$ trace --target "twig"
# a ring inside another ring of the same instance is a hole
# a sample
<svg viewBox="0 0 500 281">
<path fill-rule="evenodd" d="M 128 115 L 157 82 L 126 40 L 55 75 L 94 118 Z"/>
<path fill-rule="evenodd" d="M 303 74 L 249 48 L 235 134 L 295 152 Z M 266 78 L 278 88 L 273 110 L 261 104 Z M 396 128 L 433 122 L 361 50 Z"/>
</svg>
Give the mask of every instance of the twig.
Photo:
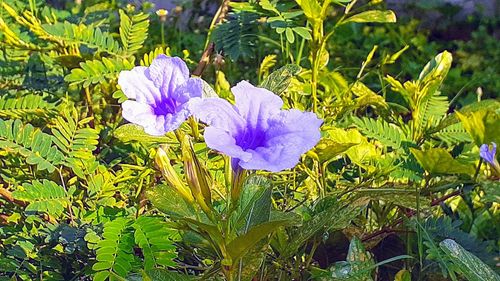
<svg viewBox="0 0 500 281">
<path fill-rule="evenodd" d="M 362 238 L 362 241 L 365 242 L 374 238 L 381 235 L 386 234 L 393 233 L 398 231 L 394 228 L 402 223 L 403 223 L 403 218 L 400 218 L 394 222 L 391 226 L 384 227 L 381 229 L 377 231 L 367 235 Z M 461 194 L 461 190 L 457 190 L 453 192 L 436 199 L 431 202 L 431 207 L 438 205 L 448 199 Z M 411 218 L 416 213 L 413 211 L 408 213 L 407 214 L 407 218 Z"/>
<path fill-rule="evenodd" d="M 210 57 L 215 49 L 215 43 L 211 42 L 207 44 L 207 45 L 198 64 L 196 68 L 192 74 L 199 77 L 202 75 L 206 67 L 210 61 Z M 208 36 L 210 37 L 211 32 L 214 27 L 225 19 L 226 15 L 229 10 L 229 6 L 230 0 L 223 0 L 218 10 L 213 19 L 209 29 Z M 211 38 L 207 38 L 208 41 Z"/>
<path fill-rule="evenodd" d="M 10 191 L 2 187 L 0 187 L 0 197 L 11 203 L 18 205 L 22 207 L 24 207 L 28 204 L 26 202 L 16 199 L 15 199 Z"/>
</svg>

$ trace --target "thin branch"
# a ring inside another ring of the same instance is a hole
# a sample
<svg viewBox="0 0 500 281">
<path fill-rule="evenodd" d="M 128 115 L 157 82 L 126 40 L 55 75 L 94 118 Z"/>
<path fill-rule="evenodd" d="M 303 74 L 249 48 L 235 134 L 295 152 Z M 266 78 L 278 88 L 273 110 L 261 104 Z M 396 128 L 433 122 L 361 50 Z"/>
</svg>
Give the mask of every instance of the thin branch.
<svg viewBox="0 0 500 281">
<path fill-rule="evenodd" d="M 198 64 L 196 68 L 193 72 L 193 76 L 201 77 L 206 67 L 210 61 L 210 57 L 215 49 L 215 44 L 211 41 L 206 47 Z M 229 10 L 229 6 L 230 0 L 223 0 L 218 10 L 213 19 L 208 32 L 208 37 L 209 37 L 211 33 L 213 28 L 224 20 Z M 206 39 L 210 41 L 210 38 Z"/>
<path fill-rule="evenodd" d="M 403 223 L 403 218 L 400 218 L 394 222 L 391 226 L 384 227 L 381 229 L 375 232 L 371 233 L 367 235 L 362 238 L 362 241 L 365 242 L 379 236 L 396 232 L 400 232 L 394 228 Z M 431 203 L 430 207 L 436 206 L 450 198 L 454 197 L 461 194 L 461 190 L 457 190 L 434 200 Z M 407 213 L 407 218 L 411 218 L 412 216 L 416 214 L 417 213 L 413 211 Z"/>
</svg>

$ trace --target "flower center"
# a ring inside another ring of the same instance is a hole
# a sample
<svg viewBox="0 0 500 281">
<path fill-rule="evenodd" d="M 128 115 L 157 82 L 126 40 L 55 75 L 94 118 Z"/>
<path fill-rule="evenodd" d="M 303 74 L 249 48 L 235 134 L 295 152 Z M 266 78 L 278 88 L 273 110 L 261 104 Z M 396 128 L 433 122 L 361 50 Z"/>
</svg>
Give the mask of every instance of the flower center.
<svg viewBox="0 0 500 281">
<path fill-rule="evenodd" d="M 177 112 L 176 107 L 176 102 L 174 99 L 168 98 L 155 103 L 157 104 L 153 107 L 155 116 L 156 115 L 162 115 L 173 114 Z"/>
<path fill-rule="evenodd" d="M 265 140 L 265 131 L 262 130 L 257 128 L 251 128 L 247 127 L 244 132 L 240 133 L 238 137 L 236 138 L 236 142 L 238 146 L 242 147 L 243 150 L 250 149 L 256 149 L 257 147 L 261 147 Z"/>
</svg>

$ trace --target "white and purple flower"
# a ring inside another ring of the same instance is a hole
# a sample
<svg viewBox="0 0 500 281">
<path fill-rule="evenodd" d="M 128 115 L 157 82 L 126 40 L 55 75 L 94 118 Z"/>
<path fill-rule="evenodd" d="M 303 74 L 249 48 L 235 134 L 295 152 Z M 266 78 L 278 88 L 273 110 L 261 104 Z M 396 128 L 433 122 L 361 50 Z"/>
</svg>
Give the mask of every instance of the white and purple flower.
<svg viewBox="0 0 500 281">
<path fill-rule="evenodd" d="M 320 139 L 320 127 L 323 121 L 311 112 L 303 112 L 296 109 L 282 110 L 283 102 L 280 97 L 265 89 L 256 87 L 243 80 L 231 89 L 235 97 L 235 106 L 223 99 L 219 98 L 194 99 L 189 103 L 192 114 L 208 125 L 205 129 L 204 135 L 207 146 L 231 157 L 235 165 L 247 170 L 264 170 L 275 172 L 294 167 L 299 161 L 301 155 L 315 146 Z"/>
<path fill-rule="evenodd" d="M 141 66 L 135 67 L 130 71 L 122 71 L 119 76 L 118 83 L 124 93 L 130 100 L 125 101 L 122 105 L 123 113 L 123 118 L 132 123 L 142 126 L 147 134 L 157 136 L 161 136 L 168 132 L 176 129 L 191 115 L 188 105 L 189 100 L 193 98 L 202 96 L 202 81 L 197 78 L 190 78 L 188 69 L 184 61 L 177 57 L 168 57 L 164 55 L 160 55 L 153 60 L 152 64 L 148 67 Z"/>
</svg>

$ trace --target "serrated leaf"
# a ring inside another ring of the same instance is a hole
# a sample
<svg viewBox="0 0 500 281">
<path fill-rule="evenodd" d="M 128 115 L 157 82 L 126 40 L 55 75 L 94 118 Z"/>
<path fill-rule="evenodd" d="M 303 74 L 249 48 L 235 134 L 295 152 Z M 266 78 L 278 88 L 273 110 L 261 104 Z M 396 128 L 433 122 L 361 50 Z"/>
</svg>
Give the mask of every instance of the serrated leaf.
<svg viewBox="0 0 500 281">
<path fill-rule="evenodd" d="M 288 64 L 273 72 L 261 83 L 260 87 L 267 89 L 275 94 L 279 95 L 285 91 L 289 86 L 291 82 L 291 78 L 299 73 L 301 69 L 300 66 L 293 64 Z"/>
<path fill-rule="evenodd" d="M 455 266 L 455 269 L 461 273 L 467 280 L 472 281 L 496 281 L 500 280 L 500 276 L 493 271 L 490 267 L 485 264 L 478 258 L 466 250 L 460 245 L 453 240 L 449 239 L 444 239 L 439 245 L 442 250 L 446 253 L 448 257 Z"/>
</svg>

